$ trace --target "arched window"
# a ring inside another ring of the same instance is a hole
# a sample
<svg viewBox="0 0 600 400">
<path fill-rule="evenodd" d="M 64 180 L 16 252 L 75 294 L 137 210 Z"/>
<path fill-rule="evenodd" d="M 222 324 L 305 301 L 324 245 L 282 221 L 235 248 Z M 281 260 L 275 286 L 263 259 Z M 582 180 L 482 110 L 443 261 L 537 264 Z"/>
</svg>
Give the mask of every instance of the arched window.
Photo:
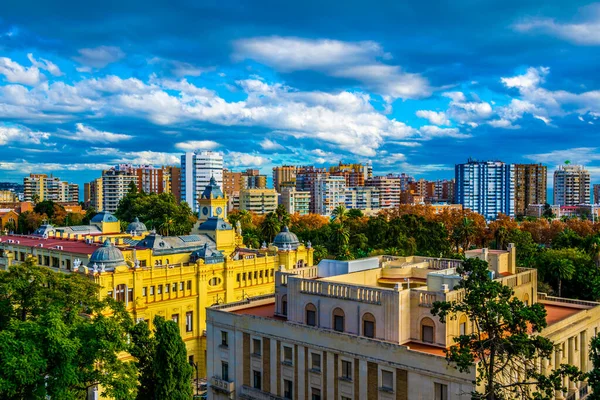
<svg viewBox="0 0 600 400">
<path fill-rule="evenodd" d="M 376 328 L 375 317 L 370 313 L 365 313 L 362 318 L 363 336 L 371 338 L 375 337 Z"/>
<path fill-rule="evenodd" d="M 459 335 L 465 335 L 466 333 L 467 322 L 467 318 L 464 314 L 460 317 L 459 322 Z"/>
<path fill-rule="evenodd" d="M 529 306 L 529 295 L 526 293 L 524 296 L 523 301 L 526 306 Z"/>
<path fill-rule="evenodd" d="M 433 321 L 429 318 L 426 317 L 421 320 L 421 340 L 424 342 L 429 343 L 433 343 L 435 338 L 434 336 L 435 330 L 435 325 Z"/>
<path fill-rule="evenodd" d="M 287 295 L 283 295 L 281 301 L 281 314 L 285 316 L 287 316 L 288 312 L 287 307 L 288 303 L 287 302 Z"/>
<path fill-rule="evenodd" d="M 306 324 L 310 326 L 316 326 L 316 321 L 317 311 L 315 306 L 311 303 L 308 303 L 305 308 L 306 320 Z"/>
<path fill-rule="evenodd" d="M 333 329 L 336 331 L 340 332 L 344 332 L 345 322 L 345 314 L 343 310 L 339 308 L 335 308 L 333 311 Z"/>
</svg>

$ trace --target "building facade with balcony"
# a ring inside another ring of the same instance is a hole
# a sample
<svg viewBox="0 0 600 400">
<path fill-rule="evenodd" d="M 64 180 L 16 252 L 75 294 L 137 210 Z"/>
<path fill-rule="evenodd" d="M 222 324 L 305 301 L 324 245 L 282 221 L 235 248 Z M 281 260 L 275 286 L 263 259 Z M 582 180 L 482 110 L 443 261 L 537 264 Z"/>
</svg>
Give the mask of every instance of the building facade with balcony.
<svg viewBox="0 0 600 400">
<path fill-rule="evenodd" d="M 336 207 L 346 204 L 346 179 L 342 176 L 325 176 L 323 175 L 318 177 L 313 183 L 314 190 L 313 190 L 315 198 L 313 200 L 315 213 L 326 216 L 330 216 Z"/>
<path fill-rule="evenodd" d="M 349 187 L 345 189 L 345 205 L 347 209 L 354 209 L 377 212 L 380 208 L 379 190 L 374 187 L 359 186 L 355 187 Z"/>
<path fill-rule="evenodd" d="M 574 165 L 561 165 L 554 173 L 554 178 L 553 189 L 554 199 L 553 204 L 563 206 L 576 206 L 582 204 L 591 204 L 590 187 L 590 172 L 582 166 Z"/>
<path fill-rule="evenodd" d="M 440 399 L 457 400 L 470 398 L 476 379 L 476 368 L 462 374 L 446 361 L 444 350 L 453 344 L 453 337 L 474 330 L 464 314 L 442 323 L 430 313 L 433 302 L 459 300 L 464 292 L 452 289 L 462 278 L 455 273 L 460 260 L 419 257 L 402 257 L 382 256 L 350 261 L 323 260 L 318 266 L 277 272 L 275 276 L 275 294 L 212 307 L 207 310 L 207 343 L 209 399 L 388 399 L 419 400 Z M 511 244 L 506 251 L 479 249 L 466 252 L 466 257 L 478 257 L 488 262 L 491 276 L 514 290 L 515 296 L 528 304 L 539 302 L 546 308 L 548 327 L 540 333 L 559 345 L 550 360 L 540 360 L 540 367 L 548 371 L 566 362 L 587 371 L 592 367 L 587 360 L 589 340 L 600 326 L 600 303 L 551 297 L 537 291 L 537 270 L 516 267 L 516 249 Z M 557 400 L 587 392 L 587 386 L 579 382 L 566 382 L 567 392 L 557 394 Z"/>
<path fill-rule="evenodd" d="M 258 214 L 267 214 L 276 210 L 278 203 L 278 193 L 273 189 L 244 189 L 240 191 L 239 200 L 239 209 L 254 212 Z"/>
<path fill-rule="evenodd" d="M 309 191 L 299 191 L 292 187 L 286 187 L 282 186 L 279 198 L 279 204 L 282 204 L 285 208 L 286 212 L 293 214 L 305 215 L 309 214 L 310 210 L 310 206 L 311 196 Z"/>
</svg>

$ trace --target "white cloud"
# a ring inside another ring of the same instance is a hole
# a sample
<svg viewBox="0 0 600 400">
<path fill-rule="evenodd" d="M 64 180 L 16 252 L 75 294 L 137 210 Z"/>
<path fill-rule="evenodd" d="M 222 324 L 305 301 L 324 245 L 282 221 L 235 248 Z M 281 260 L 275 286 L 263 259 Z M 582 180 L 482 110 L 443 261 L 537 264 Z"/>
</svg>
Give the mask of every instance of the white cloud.
<svg viewBox="0 0 600 400">
<path fill-rule="evenodd" d="M 286 148 L 280 144 L 274 141 L 272 141 L 267 138 L 265 138 L 260 144 L 261 148 L 265 150 L 283 150 Z"/>
<path fill-rule="evenodd" d="M 418 110 L 416 113 L 417 117 L 427 119 L 431 124 L 440 126 L 441 125 L 449 125 L 451 124 L 449 120 L 444 112 L 437 112 L 429 110 Z"/>
<path fill-rule="evenodd" d="M 77 141 L 81 141 L 93 143 L 112 143 L 124 141 L 132 139 L 134 136 L 123 134 L 97 130 L 93 127 L 85 125 L 81 123 L 77 123 L 75 132 L 68 132 L 63 130 L 58 132 L 57 136 L 67 139 Z"/>
<path fill-rule="evenodd" d="M 14 126 L 10 125 L 0 125 L 0 145 L 12 145 L 17 143 L 26 144 L 33 144 L 37 145 L 41 144 L 50 137 L 50 134 L 45 132 L 33 131 L 25 127 L 17 125 Z"/>
<path fill-rule="evenodd" d="M 58 66 L 50 61 L 41 58 L 38 60 L 34 58 L 32 53 L 28 53 L 27 56 L 31 62 L 33 66 L 39 69 L 48 71 L 51 75 L 56 76 L 62 76 L 63 74 Z"/>
<path fill-rule="evenodd" d="M 232 151 L 234 152 L 228 152 L 225 156 L 225 164 L 232 167 L 258 167 L 269 162 L 266 158 L 256 154 L 251 154 Z"/>
<path fill-rule="evenodd" d="M 171 60 L 157 57 L 155 57 L 147 61 L 150 64 L 156 64 L 160 65 L 164 68 L 168 69 L 175 77 L 182 78 L 188 76 L 196 77 L 201 75 L 201 74 L 215 70 L 215 67 L 201 67 L 185 62 L 175 60 Z"/>
<path fill-rule="evenodd" d="M 518 125 L 514 125 L 513 126 L 512 121 L 505 119 L 501 118 L 499 119 L 491 120 L 487 122 L 490 126 L 497 128 L 512 129 L 517 129 L 521 127 Z"/>
<path fill-rule="evenodd" d="M 212 150 L 220 146 L 220 144 L 214 141 L 208 140 L 201 140 L 197 141 L 192 141 L 182 142 L 175 144 L 175 147 L 181 150 L 185 151 L 190 152 L 198 150 Z"/>
<path fill-rule="evenodd" d="M 378 43 L 370 41 L 354 42 L 348 42 L 326 39 L 307 39 L 295 37 L 285 37 L 273 36 L 244 39 L 234 42 L 233 60 L 252 59 L 281 71 L 286 72 L 309 70 L 315 70 L 330 76 L 352 79 L 362 83 L 363 87 L 391 98 L 418 98 L 428 96 L 431 92 L 428 81 L 420 75 L 403 71 L 399 66 L 383 63 L 382 60 L 388 60 L 392 57 L 384 51 Z"/>
<path fill-rule="evenodd" d="M 31 86 L 38 84 L 44 77 L 36 66 L 28 67 L 24 67 L 7 57 L 0 57 L 0 75 L 4 75 L 7 81 L 13 83 L 19 83 Z"/>
<path fill-rule="evenodd" d="M 419 128 L 420 133 L 421 133 L 423 138 L 427 140 L 435 138 L 445 137 L 449 137 L 459 139 L 464 139 L 472 137 L 470 134 L 465 134 L 460 132 L 458 128 L 441 128 L 437 126 L 428 125 Z"/>
<path fill-rule="evenodd" d="M 78 50 L 79 55 L 74 57 L 75 60 L 87 67 L 97 68 L 99 69 L 104 67 L 125 57 L 125 53 L 118 47 L 112 46 L 101 46 L 94 48 L 85 48 Z"/>
<path fill-rule="evenodd" d="M 406 160 L 406 156 L 404 154 L 400 153 L 395 153 L 391 154 L 386 154 L 382 156 L 378 159 L 378 163 L 384 165 L 393 165 L 397 164 Z"/>
<path fill-rule="evenodd" d="M 421 147 L 422 145 L 422 144 L 418 142 L 406 141 L 391 141 L 387 143 L 394 144 L 405 147 Z"/>
<path fill-rule="evenodd" d="M 451 99 L 448 110 L 445 113 L 448 118 L 462 124 L 478 123 L 489 118 L 493 112 L 491 105 L 487 102 L 476 99 L 469 101 L 464 93 L 460 92 L 447 92 L 442 95 Z"/>
<path fill-rule="evenodd" d="M 50 163 L 30 163 L 25 160 L 18 160 L 14 162 L 4 162 L 0 161 L 0 170 L 13 171 L 18 171 L 23 173 L 42 172 L 69 171 L 85 171 L 89 170 L 98 171 L 109 169 L 111 166 L 110 164 L 90 163 L 76 163 L 72 164 Z"/>
<path fill-rule="evenodd" d="M 600 154 L 595 147 L 580 147 L 578 148 L 573 148 L 562 150 L 557 150 L 546 153 L 533 154 L 525 155 L 525 157 L 537 162 L 560 165 L 561 164 L 568 160 L 573 164 L 581 164 L 583 165 L 595 161 L 600 160 Z"/>
<path fill-rule="evenodd" d="M 536 87 L 545 80 L 545 76 L 549 74 L 549 67 L 539 67 L 537 68 L 531 67 L 527 69 L 525 74 L 512 77 L 502 77 L 501 81 L 505 86 L 509 88 L 528 89 Z"/>
<path fill-rule="evenodd" d="M 129 164 L 152 165 L 176 165 L 180 163 L 180 155 L 171 153 L 150 151 L 137 151 L 127 152 L 114 148 L 103 148 L 93 147 L 86 153 L 91 156 L 103 156 L 110 165 L 120 164 L 124 163 Z"/>
<path fill-rule="evenodd" d="M 559 22 L 554 19 L 548 18 L 528 18 L 514 25 L 514 27 L 517 31 L 524 32 L 540 33 L 550 35 L 578 45 L 582 45 L 595 46 L 600 45 L 600 3 L 595 3 L 582 8 L 576 21 L 567 23 Z"/>
</svg>

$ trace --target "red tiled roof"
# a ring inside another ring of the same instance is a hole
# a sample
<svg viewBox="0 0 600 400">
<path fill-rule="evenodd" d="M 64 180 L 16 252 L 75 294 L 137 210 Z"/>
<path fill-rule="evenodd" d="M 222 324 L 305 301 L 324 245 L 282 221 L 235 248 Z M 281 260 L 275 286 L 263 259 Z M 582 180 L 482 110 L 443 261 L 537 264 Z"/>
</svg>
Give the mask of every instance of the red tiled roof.
<svg viewBox="0 0 600 400">
<path fill-rule="evenodd" d="M 41 243 L 43 244 L 43 248 L 48 249 L 54 249 L 55 246 L 63 246 L 63 249 L 59 251 L 83 254 L 91 254 L 102 244 L 100 243 L 88 244 L 83 241 L 77 241 L 58 238 L 47 238 L 47 239 L 29 236 L 13 235 L 5 235 L 7 236 L 0 235 L 1 243 L 5 243 L 9 240 L 19 241 L 19 244 L 13 243 L 11 245 L 23 246 L 32 248 L 36 247 Z"/>
</svg>

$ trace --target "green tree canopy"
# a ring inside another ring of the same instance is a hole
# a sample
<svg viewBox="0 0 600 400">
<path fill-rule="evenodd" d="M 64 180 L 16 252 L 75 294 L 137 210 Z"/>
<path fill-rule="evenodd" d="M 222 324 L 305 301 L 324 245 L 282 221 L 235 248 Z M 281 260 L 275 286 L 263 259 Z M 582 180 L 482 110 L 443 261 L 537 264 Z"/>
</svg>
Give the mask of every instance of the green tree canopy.
<svg viewBox="0 0 600 400">
<path fill-rule="evenodd" d="M 464 277 L 455 289 L 464 291 L 464 298 L 460 301 L 452 302 L 446 301 L 434 303 L 431 313 L 436 316 L 444 323 L 464 313 L 472 323 L 473 332 L 462 334 L 454 339 L 455 343 L 447 351 L 447 360 L 463 372 L 470 372 L 473 367 L 477 368 L 477 386 L 484 388 L 472 395 L 474 399 L 498 400 L 511 399 L 554 399 L 555 390 L 567 390 L 563 386 L 564 378 L 579 379 L 581 375 L 577 368 L 567 365 L 558 366 L 548 375 L 540 374 L 538 359 L 550 357 L 554 351 L 554 343 L 541 335 L 531 334 L 541 332 L 547 326 L 545 309 L 539 302 L 528 306 L 515 297 L 511 288 L 491 279 L 489 275 L 487 262 L 475 258 L 464 260 L 456 272 Z"/>
</svg>

